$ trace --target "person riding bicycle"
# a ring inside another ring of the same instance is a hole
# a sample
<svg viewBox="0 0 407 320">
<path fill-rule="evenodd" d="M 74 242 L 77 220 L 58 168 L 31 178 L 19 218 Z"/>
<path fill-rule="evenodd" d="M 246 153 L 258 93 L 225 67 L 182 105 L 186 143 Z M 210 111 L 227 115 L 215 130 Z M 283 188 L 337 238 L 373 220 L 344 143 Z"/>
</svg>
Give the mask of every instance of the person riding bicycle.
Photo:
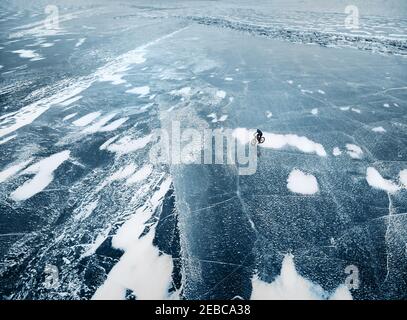
<svg viewBox="0 0 407 320">
<path fill-rule="evenodd" d="M 262 139 L 261 141 L 263 135 L 262 131 L 259 129 L 257 129 L 256 134 L 256 138 L 258 142 L 258 143 L 262 143 Z"/>
</svg>

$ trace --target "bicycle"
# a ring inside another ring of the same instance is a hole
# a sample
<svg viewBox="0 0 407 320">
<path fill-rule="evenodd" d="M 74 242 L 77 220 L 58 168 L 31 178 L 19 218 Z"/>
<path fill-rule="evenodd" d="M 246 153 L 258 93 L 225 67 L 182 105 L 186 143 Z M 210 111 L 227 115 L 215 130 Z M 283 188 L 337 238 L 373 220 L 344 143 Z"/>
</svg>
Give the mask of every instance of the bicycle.
<svg viewBox="0 0 407 320">
<path fill-rule="evenodd" d="M 263 142 L 264 144 L 265 138 L 263 135 L 260 139 L 260 141 L 258 141 L 257 136 L 257 132 L 254 133 L 254 137 L 251 142 L 251 143 L 253 146 L 257 144 L 262 144 Z"/>
</svg>

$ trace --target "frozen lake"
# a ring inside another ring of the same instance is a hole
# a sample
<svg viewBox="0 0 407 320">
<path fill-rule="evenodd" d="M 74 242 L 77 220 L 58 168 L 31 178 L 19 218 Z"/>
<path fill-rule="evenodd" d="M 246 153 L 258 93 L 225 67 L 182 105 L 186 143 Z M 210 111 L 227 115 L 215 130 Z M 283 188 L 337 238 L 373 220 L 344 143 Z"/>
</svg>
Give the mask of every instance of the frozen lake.
<svg viewBox="0 0 407 320">
<path fill-rule="evenodd" d="M 242 1 L 163 2 L 125 1 L 118 4 L 96 0 L 84 6 L 75 1 L 57 1 L 59 28 L 50 28 L 44 22 L 46 4 L 39 2 L 27 8 L 16 1 L 1 4 L 0 39 L 0 299 L 280 299 L 289 298 L 318 299 L 406 299 L 407 284 L 407 5 L 402 2 L 392 9 L 401 15 L 363 15 L 357 32 L 343 27 L 345 15 L 337 12 L 299 11 L 290 8 L 279 11 L 263 3 L 253 7 Z M 248 147 L 254 130 L 260 127 L 267 141 L 257 149 L 257 166 L 253 175 L 240 175 L 235 164 L 180 164 L 151 162 L 150 150 L 161 142 L 160 129 L 170 129 L 175 121 L 184 130 L 230 129 L 239 144 Z"/>
</svg>

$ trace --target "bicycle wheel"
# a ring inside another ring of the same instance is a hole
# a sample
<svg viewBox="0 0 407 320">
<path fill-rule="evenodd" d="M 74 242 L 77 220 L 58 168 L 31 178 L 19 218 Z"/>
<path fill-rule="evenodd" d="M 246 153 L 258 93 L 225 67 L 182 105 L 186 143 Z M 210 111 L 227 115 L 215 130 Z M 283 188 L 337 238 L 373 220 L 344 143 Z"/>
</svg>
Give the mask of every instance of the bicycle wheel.
<svg viewBox="0 0 407 320">
<path fill-rule="evenodd" d="M 264 143 L 265 139 L 266 138 L 262 137 L 261 136 L 259 144 L 260 143 Z"/>
<path fill-rule="evenodd" d="M 256 145 L 257 141 L 256 137 L 255 139 L 254 137 L 251 141 L 251 145 L 254 145 L 252 146 Z"/>
</svg>

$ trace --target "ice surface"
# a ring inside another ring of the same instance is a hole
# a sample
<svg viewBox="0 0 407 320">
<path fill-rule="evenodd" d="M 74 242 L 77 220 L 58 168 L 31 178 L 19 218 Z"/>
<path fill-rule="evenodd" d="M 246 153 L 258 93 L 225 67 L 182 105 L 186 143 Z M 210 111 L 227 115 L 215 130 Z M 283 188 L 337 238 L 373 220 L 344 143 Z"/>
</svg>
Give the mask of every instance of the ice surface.
<svg viewBox="0 0 407 320">
<path fill-rule="evenodd" d="M 0 275 L 0 299 L 85 299 L 96 298 L 133 299 L 161 298 L 202 299 L 227 299 L 256 297 L 334 299 L 403 299 L 407 298 L 405 246 L 407 242 L 406 161 L 406 101 L 407 97 L 406 58 L 406 1 L 397 0 L 382 5 L 378 0 L 357 2 L 362 14 L 358 31 L 346 29 L 343 1 L 261 1 L 235 0 L 190 2 L 178 0 L 167 3 L 125 0 L 118 4 L 94 0 L 80 5 L 70 0 L 61 1 L 59 29 L 45 28 L 43 7 L 14 0 L 2 4 L 0 104 Z M 257 127 L 264 132 L 265 143 L 258 145 L 256 171 L 250 176 L 238 176 L 238 164 L 150 164 L 149 151 L 158 143 L 160 128 L 171 132 L 172 121 L 178 121 L 183 129 L 233 129 L 238 143 L 248 148 Z M 44 265 L 53 264 L 59 269 L 60 286 L 52 291 L 44 287 Z M 348 289 L 345 284 L 349 265 L 359 268 L 359 288 Z M 17 50 L 29 50 L 45 59 L 22 58 Z M 25 201 L 12 200 L 15 192 Z"/>
</svg>

